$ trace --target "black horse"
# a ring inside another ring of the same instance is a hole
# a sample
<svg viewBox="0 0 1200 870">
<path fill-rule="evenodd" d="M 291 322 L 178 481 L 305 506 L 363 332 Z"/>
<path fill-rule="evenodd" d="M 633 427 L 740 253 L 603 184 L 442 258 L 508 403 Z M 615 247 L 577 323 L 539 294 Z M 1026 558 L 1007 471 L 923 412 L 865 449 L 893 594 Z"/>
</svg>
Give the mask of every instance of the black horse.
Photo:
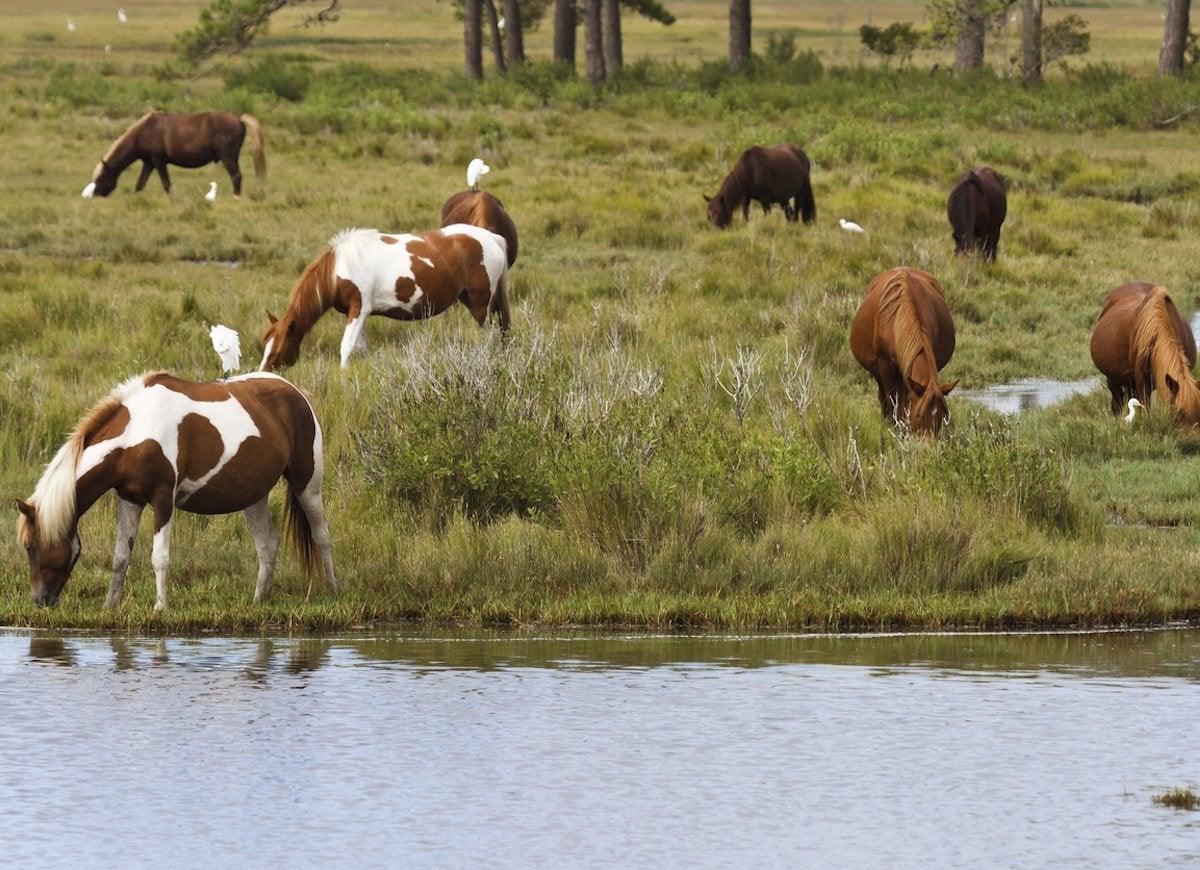
<svg viewBox="0 0 1200 870">
<path fill-rule="evenodd" d="M 978 247 L 988 261 L 995 261 L 1001 228 L 1006 216 L 1006 183 L 1003 177 L 993 169 L 984 167 L 965 171 L 960 177 L 948 197 L 947 210 L 949 221 L 952 227 L 956 254 L 963 254 Z"/>
</svg>

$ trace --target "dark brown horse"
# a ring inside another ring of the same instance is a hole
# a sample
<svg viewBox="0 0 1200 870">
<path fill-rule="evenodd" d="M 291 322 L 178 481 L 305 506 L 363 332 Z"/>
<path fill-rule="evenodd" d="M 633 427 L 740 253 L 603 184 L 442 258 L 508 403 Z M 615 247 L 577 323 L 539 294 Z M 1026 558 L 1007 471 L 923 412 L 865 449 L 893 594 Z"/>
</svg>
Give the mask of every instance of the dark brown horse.
<svg viewBox="0 0 1200 870">
<path fill-rule="evenodd" d="M 851 350 L 857 360 L 877 381 L 880 406 L 884 417 L 903 423 L 911 431 L 924 435 L 935 435 L 949 414 L 945 398 L 956 386 L 957 380 L 942 384 L 937 381 L 938 371 L 948 363 L 956 346 L 954 325 L 940 285 L 932 275 L 913 268 L 901 267 L 881 273 L 872 280 L 865 299 L 854 317 L 850 338 Z"/>
<path fill-rule="evenodd" d="M 87 414 L 47 466 L 28 501 L 19 501 L 18 540 L 28 555 L 32 598 L 38 606 L 56 604 L 81 551 L 77 520 L 109 489 L 117 495 L 117 535 L 106 608 L 119 603 L 141 514 L 147 505 L 152 509 L 154 534 L 151 560 L 156 578 L 156 609 L 164 609 L 173 513 L 177 509 L 202 514 L 244 513 L 260 560 L 254 600 L 263 601 L 269 594 L 279 539 L 269 505 L 269 493 L 281 476 L 288 482 L 284 513 L 306 572 L 321 564 L 329 590 L 337 591 L 330 537 L 321 499 L 323 468 L 321 428 L 307 396 L 281 377 L 258 373 L 207 383 L 188 382 L 158 371 L 129 379 Z"/>
<path fill-rule="evenodd" d="M 961 175 L 948 197 L 947 212 L 954 236 L 956 254 L 964 254 L 973 249 L 981 249 L 986 260 L 995 261 L 1001 228 L 1006 216 L 1006 183 L 1003 177 L 993 169 L 985 167 L 966 171 Z"/>
<path fill-rule="evenodd" d="M 263 134 L 259 121 L 252 115 L 217 111 L 185 115 L 173 115 L 160 112 L 149 113 L 134 124 L 113 144 L 94 170 L 91 183 L 84 189 L 83 197 L 106 196 L 113 191 L 122 172 L 135 161 L 142 160 L 142 167 L 134 190 L 143 190 L 151 171 L 157 171 L 165 191 L 170 192 L 171 186 L 167 166 L 171 164 L 188 168 L 196 168 L 220 161 L 229 175 L 235 195 L 240 195 L 242 178 L 238 162 L 239 154 L 247 131 L 252 138 L 255 173 L 260 181 L 265 178 L 266 168 Z"/>
<path fill-rule="evenodd" d="M 1107 380 L 1113 413 L 1122 411 L 1131 396 L 1149 409 L 1152 390 L 1157 389 L 1175 409 L 1176 422 L 1182 425 L 1200 425 L 1200 388 L 1190 373 L 1197 360 L 1197 346 L 1191 329 L 1164 288 L 1147 282 L 1130 282 L 1116 287 L 1104 298 L 1101 314 L 1093 332 L 1090 348 L 1093 361 Z"/>
<path fill-rule="evenodd" d="M 465 223 L 419 234 L 386 234 L 370 229 L 347 229 L 333 238 L 325 252 L 308 265 L 291 292 L 287 309 L 279 319 L 267 311 L 270 325 L 263 338 L 265 348 L 260 370 L 267 371 L 296 363 L 303 338 L 330 307 L 347 316 L 340 349 L 341 367 L 346 367 L 354 350 L 366 351 L 365 320 L 372 313 L 406 321 L 433 317 L 460 301 L 482 327 L 494 312 L 501 332 L 506 332 L 511 321 L 507 293 L 507 263 L 504 237 Z"/>
<path fill-rule="evenodd" d="M 483 191 L 467 190 L 455 194 L 446 200 L 441 209 L 441 228 L 454 224 L 468 224 L 486 229 L 504 238 L 507 244 L 507 260 L 509 268 L 514 265 L 518 251 L 518 237 L 516 227 L 501 201 L 491 194 Z"/>
<path fill-rule="evenodd" d="M 816 210 L 810 178 L 810 161 L 797 145 L 784 144 L 771 147 L 754 146 L 744 151 L 713 197 L 704 196 L 708 203 L 708 220 L 720 229 L 729 224 L 736 209 L 741 208 L 744 220 L 748 220 L 750 201 L 758 201 L 766 215 L 773 204 L 782 204 L 787 221 L 794 221 L 801 217 L 806 224 L 816 219 Z"/>
</svg>

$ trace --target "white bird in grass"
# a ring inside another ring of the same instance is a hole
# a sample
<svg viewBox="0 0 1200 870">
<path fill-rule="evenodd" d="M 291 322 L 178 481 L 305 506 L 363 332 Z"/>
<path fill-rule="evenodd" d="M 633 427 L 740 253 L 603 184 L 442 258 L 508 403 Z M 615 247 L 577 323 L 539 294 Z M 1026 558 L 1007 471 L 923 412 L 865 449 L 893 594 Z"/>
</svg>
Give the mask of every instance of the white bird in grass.
<svg viewBox="0 0 1200 870">
<path fill-rule="evenodd" d="M 217 195 L 217 182 L 211 180 L 209 190 L 205 195 L 205 199 L 210 202 L 216 201 Z"/>
<path fill-rule="evenodd" d="M 490 171 L 490 167 L 481 159 L 477 157 L 471 160 L 467 169 L 467 181 L 469 188 L 473 191 L 478 190 L 478 184 L 481 177 Z"/>
<path fill-rule="evenodd" d="M 67 28 L 69 32 L 76 32 L 76 26 L 73 20 L 69 16 L 67 23 Z"/>
<path fill-rule="evenodd" d="M 839 224 L 841 228 L 849 232 L 862 234 L 866 232 L 865 229 L 855 222 L 849 221 L 843 218 L 844 219 L 839 219 Z"/>
<path fill-rule="evenodd" d="M 1130 398 L 1127 404 L 1128 408 L 1128 414 L 1123 418 L 1126 423 L 1133 423 L 1137 409 L 1146 407 L 1136 398 Z"/>
<path fill-rule="evenodd" d="M 117 11 L 117 17 L 120 23 L 127 23 L 127 16 L 123 8 L 119 8 Z"/>
<path fill-rule="evenodd" d="M 223 374 L 228 372 L 235 371 L 240 367 L 240 344 L 238 332 L 223 325 L 218 324 L 211 327 L 210 334 L 214 348 L 221 360 Z"/>
</svg>

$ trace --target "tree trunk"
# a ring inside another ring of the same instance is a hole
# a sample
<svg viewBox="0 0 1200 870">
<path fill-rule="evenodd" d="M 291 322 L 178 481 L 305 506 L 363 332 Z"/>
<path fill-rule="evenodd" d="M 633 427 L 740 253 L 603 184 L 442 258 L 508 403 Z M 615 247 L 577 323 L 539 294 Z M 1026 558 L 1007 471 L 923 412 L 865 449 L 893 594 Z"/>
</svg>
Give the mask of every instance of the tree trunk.
<svg viewBox="0 0 1200 870">
<path fill-rule="evenodd" d="M 1021 48 L 1022 54 L 1022 76 L 1026 81 L 1042 80 L 1042 51 L 1041 44 L 1043 5 L 1043 0 L 1022 0 Z"/>
<path fill-rule="evenodd" d="M 576 24 L 574 0 L 555 0 L 553 55 L 555 61 L 567 63 L 573 70 L 576 65 Z"/>
<path fill-rule="evenodd" d="M 503 6 L 505 21 L 504 35 L 508 63 L 515 66 L 523 64 L 525 60 L 523 44 L 523 28 L 518 0 L 503 0 Z"/>
<path fill-rule="evenodd" d="M 1179 75 L 1183 72 L 1189 25 L 1190 0 L 1168 0 L 1165 22 L 1164 38 L 1161 46 L 1158 72 L 1160 76 Z"/>
<path fill-rule="evenodd" d="M 986 29 L 986 19 L 976 0 L 964 0 L 959 4 L 960 31 L 955 50 L 955 67 L 960 71 L 975 69 L 982 66 L 984 57 L 984 41 Z"/>
<path fill-rule="evenodd" d="M 490 43 L 496 66 L 502 72 L 506 71 L 505 57 L 501 40 L 498 15 L 494 0 L 483 0 L 489 24 L 489 33 Z"/>
<path fill-rule="evenodd" d="M 589 84 L 600 85 L 606 77 L 602 43 L 601 0 L 584 0 L 584 32 L 586 77 Z"/>
<path fill-rule="evenodd" d="M 619 73 L 623 66 L 623 54 L 620 9 L 620 0 L 602 0 L 603 49 L 607 76 L 611 77 Z"/>
<path fill-rule="evenodd" d="M 750 57 L 751 45 L 751 0 L 730 0 L 730 9 L 729 14 L 730 22 L 729 45 L 730 70 L 734 73 L 742 71 Z"/>
<path fill-rule="evenodd" d="M 483 0 L 464 0 L 463 10 L 464 16 L 465 64 L 465 72 L 468 78 L 479 80 L 483 78 L 482 57 L 481 5 Z"/>
</svg>

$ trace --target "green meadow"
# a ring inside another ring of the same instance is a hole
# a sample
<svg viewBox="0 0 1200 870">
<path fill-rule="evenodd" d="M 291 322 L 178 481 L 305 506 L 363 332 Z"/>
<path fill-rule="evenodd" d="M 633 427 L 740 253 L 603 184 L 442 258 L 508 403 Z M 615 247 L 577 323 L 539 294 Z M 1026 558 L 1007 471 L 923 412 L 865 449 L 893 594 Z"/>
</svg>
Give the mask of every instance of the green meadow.
<svg viewBox="0 0 1200 870">
<path fill-rule="evenodd" d="M 342 21 L 315 31 L 296 27 L 302 12 L 283 13 L 255 49 L 182 80 L 162 77 L 177 34 L 195 23 L 195 3 L 147 0 L 120 25 L 111 6 L 90 0 L 0 13 L 0 482 L 7 501 L 26 496 L 78 419 L 125 377 L 157 368 L 200 380 L 220 373 L 207 331 L 218 322 L 240 331 L 244 371 L 258 367 L 267 308 L 279 314 L 298 275 L 339 229 L 430 230 L 475 155 L 492 166 L 482 185 L 504 200 L 521 234 L 521 255 L 510 276 L 515 325 L 506 343 L 459 308 L 424 323 L 371 318 L 367 354 L 339 368 L 340 317 L 331 312 L 312 332 L 287 377 L 313 395 L 326 432 L 326 502 L 342 594 L 332 598 L 281 548 L 271 602 L 253 605 L 254 547 L 241 517 L 176 514 L 166 613 L 155 615 L 149 520 L 144 518 L 121 608 L 103 611 L 116 520 L 106 499 L 81 519 L 84 552 L 56 610 L 30 603 L 26 561 L 11 531 L 0 536 L 0 624 L 152 631 L 334 630 L 415 620 L 466 625 L 814 629 L 1005 628 L 1149 625 L 1200 619 L 1200 433 L 1177 430 L 1161 402 L 1130 426 L 1111 416 L 1106 389 L 1009 418 L 952 393 L 950 422 L 935 441 L 908 438 L 880 417 L 874 384 L 848 352 L 849 324 L 872 276 L 897 264 L 925 268 L 941 280 L 957 325 L 957 352 L 941 374 L 966 390 L 1035 377 L 1069 381 L 1096 376 L 1087 345 L 1104 294 L 1129 279 L 1165 284 L 1187 317 L 1200 307 L 1200 77 L 1156 78 L 1161 3 L 1049 8 L 1048 21 L 1073 11 L 1088 21 L 1093 50 L 1030 86 L 1006 75 L 1016 31 L 993 37 L 993 69 L 958 78 L 944 73 L 948 53 L 920 53 L 902 70 L 860 52 L 858 25 L 922 20 L 918 4 L 754 2 L 754 72 L 734 80 L 724 70 L 728 5 L 721 0 L 667 4 L 680 20 L 670 28 L 625 17 L 625 73 L 597 90 L 549 63 L 550 21 L 526 35 L 528 66 L 475 84 L 462 77 L 461 28 L 447 2 L 347 2 Z M 171 196 L 153 179 L 137 194 L 135 166 L 106 200 L 79 198 L 96 162 L 127 127 L 152 108 L 180 112 L 213 108 L 256 114 L 266 133 L 268 181 L 257 182 L 243 151 L 244 197 L 236 199 L 221 167 L 173 171 Z M 818 221 L 805 227 L 756 210 L 721 233 L 706 223 L 704 201 L 747 145 L 796 141 L 811 157 Z M 997 263 L 954 257 L 944 199 L 961 170 L 992 165 L 1009 180 L 1009 211 Z M 867 227 L 863 237 L 839 229 L 841 216 Z"/>
</svg>

